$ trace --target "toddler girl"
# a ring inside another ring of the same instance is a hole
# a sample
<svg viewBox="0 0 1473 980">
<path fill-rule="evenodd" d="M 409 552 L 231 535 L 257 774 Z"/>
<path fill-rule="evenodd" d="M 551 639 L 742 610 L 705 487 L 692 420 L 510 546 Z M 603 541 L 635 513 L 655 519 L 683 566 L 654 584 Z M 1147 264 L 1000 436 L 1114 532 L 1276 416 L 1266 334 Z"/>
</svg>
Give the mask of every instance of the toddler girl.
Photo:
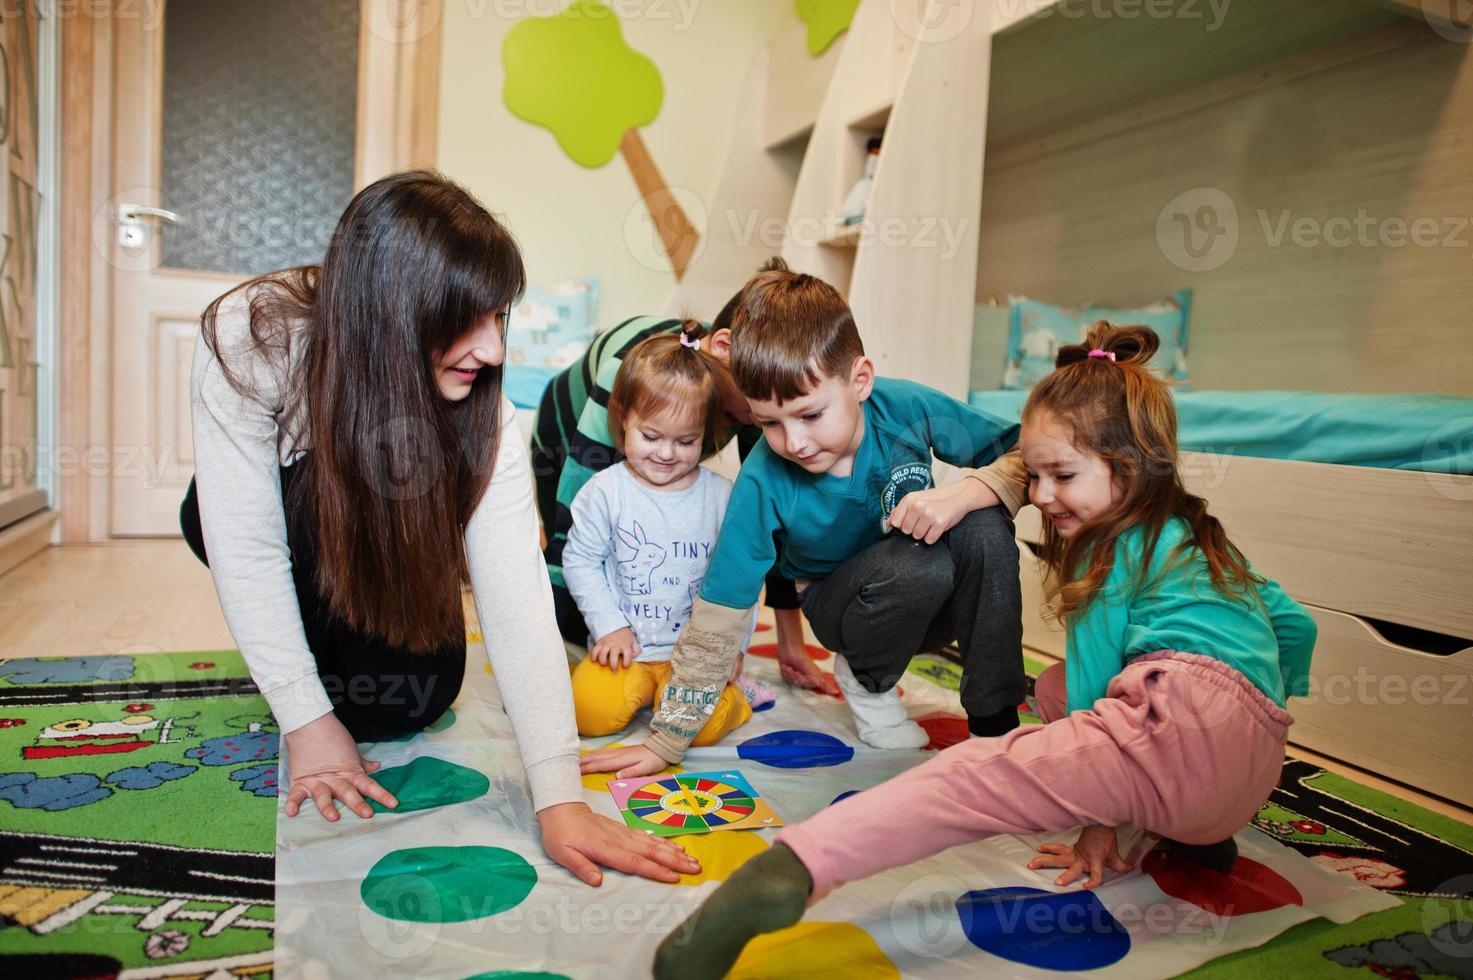
<svg viewBox="0 0 1473 980">
<path fill-rule="evenodd" d="M 805 906 L 841 884 L 921 859 L 958 844 L 998 834 L 1035 834 L 1084 827 L 1074 844 L 1045 844 L 1029 867 L 1065 869 L 1055 882 L 1065 886 L 1087 872 L 1086 889 L 1100 883 L 1105 868 L 1128 871 L 1114 829 L 1128 821 L 1223 869 L 1236 857 L 1230 837 L 1253 817 L 1280 777 L 1288 725 L 1285 697 L 1306 695 L 1316 624 L 1278 585 L 1255 574 L 1200 498 L 1186 491 L 1177 469 L 1176 414 L 1167 387 L 1145 368 L 1159 341 L 1144 327 L 1113 328 L 1101 320 L 1090 330 L 1085 344 L 1063 347 L 1055 371 L 1036 385 L 1023 409 L 1021 445 L 1031 500 L 1046 516 L 1043 556 L 1057 613 L 1067 627 L 1067 663 L 1048 668 L 1037 682 L 1037 705 L 1047 724 L 960 743 L 912 770 L 836 804 L 779 834 L 776 845 L 739 869 L 658 951 L 655 976 L 721 975 L 753 935 L 789 926 L 801 918 Z"/>
<path fill-rule="evenodd" d="M 733 483 L 699 465 L 725 442 L 723 401 L 736 390 L 725 363 L 700 347 L 705 328 L 692 320 L 677 335 L 661 334 L 642 341 L 623 360 L 608 401 L 609 430 L 623 461 L 598 473 L 579 492 L 572 505 L 573 523 L 563 555 L 563 576 L 591 635 L 590 655 L 574 670 L 572 682 L 578 731 L 583 736 L 607 735 L 625 729 L 639 709 L 663 699 L 675 640 L 690 614 L 723 519 Z M 752 717 L 748 698 L 738 686 L 729 683 L 693 745 L 710 745 Z"/>
</svg>

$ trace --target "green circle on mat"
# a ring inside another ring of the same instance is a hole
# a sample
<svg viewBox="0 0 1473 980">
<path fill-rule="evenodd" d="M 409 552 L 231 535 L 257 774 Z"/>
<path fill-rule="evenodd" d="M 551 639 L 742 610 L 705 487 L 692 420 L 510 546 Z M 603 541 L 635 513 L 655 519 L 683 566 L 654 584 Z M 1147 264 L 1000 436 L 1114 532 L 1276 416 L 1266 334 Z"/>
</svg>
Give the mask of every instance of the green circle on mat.
<svg viewBox="0 0 1473 980">
<path fill-rule="evenodd" d="M 453 709 L 447 708 L 441 716 L 421 731 L 417 732 L 410 732 L 383 741 L 392 743 L 408 741 L 420 734 L 433 734 L 441 732 L 451 727 L 456 722 L 456 716 Z"/>
<path fill-rule="evenodd" d="M 489 788 L 489 778 L 481 772 L 434 757 L 420 756 L 406 765 L 379 770 L 372 777 L 397 798 L 399 805 L 392 810 L 373 800 L 368 801 L 375 812 L 406 813 L 465 802 L 483 796 Z"/>
<path fill-rule="evenodd" d="M 495 915 L 521 904 L 537 881 L 536 869 L 522 857 L 506 849 L 480 846 L 408 848 L 391 852 L 378 861 L 360 884 L 360 895 L 366 906 L 379 915 L 394 920 L 427 923 L 454 923 Z"/>
</svg>

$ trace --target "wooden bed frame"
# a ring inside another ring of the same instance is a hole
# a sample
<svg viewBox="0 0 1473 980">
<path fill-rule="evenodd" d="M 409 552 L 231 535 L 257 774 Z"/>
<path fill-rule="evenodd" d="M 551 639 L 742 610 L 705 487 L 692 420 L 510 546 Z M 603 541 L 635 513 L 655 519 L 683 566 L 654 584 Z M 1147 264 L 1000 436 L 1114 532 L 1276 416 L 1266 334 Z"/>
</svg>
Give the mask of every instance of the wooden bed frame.
<svg viewBox="0 0 1473 980">
<path fill-rule="evenodd" d="M 1454 637 L 1473 638 L 1473 477 L 1184 452 L 1181 465 L 1189 489 L 1208 498 L 1211 510 L 1261 573 L 1272 578 L 1309 609 L 1319 626 L 1309 697 L 1291 700 L 1291 743 L 1466 805 L 1473 805 L 1473 639 L 1453 653 L 1431 653 L 1387 640 L 1370 620 L 1379 620 Z M 1031 549 L 1021 546 L 1026 646 L 1062 659 L 1065 636 L 1044 617 L 1041 568 Z M 1017 520 L 1020 545 L 1040 542 L 1043 518 L 1034 507 L 1026 507 Z"/>
<path fill-rule="evenodd" d="M 747 227 L 782 226 L 781 252 L 794 268 L 821 276 L 844 292 L 881 374 L 916 379 L 964 400 L 977 374 L 1001 377 L 1006 317 L 975 316 L 978 305 L 1015 292 L 1062 302 L 1096 300 L 1129 308 L 1187 286 L 1194 290 L 1190 363 L 1197 388 L 1472 393 L 1466 311 L 1473 299 L 1465 248 L 1290 248 L 1263 235 L 1258 214 L 1337 215 L 1356 206 L 1399 217 L 1464 215 L 1473 184 L 1473 57 L 1429 6 L 1398 0 L 1243 0 L 1217 25 L 1186 16 L 1132 17 L 1058 10 L 1055 0 L 861 0 L 849 30 L 820 57 L 810 56 L 797 18 L 752 64 L 727 169 L 707 210 L 749 221 L 710 221 L 705 252 L 692 266 L 671 309 L 714 309 L 780 244 L 770 236 L 737 234 Z M 1320 625 L 1311 698 L 1294 701 L 1294 743 L 1473 807 L 1473 478 L 1217 455 L 1187 454 L 1188 479 L 1257 567 L 1308 606 Z M 1159 226 L 1176 196 L 1206 186 L 1230 193 L 1241 232 L 1230 262 L 1205 270 L 1168 253 Z M 948 250 L 837 225 L 839 207 L 863 164 L 867 138 L 884 134 L 867 218 L 877 231 L 922 220 L 957 232 Z M 1038 568 L 1024 553 L 1026 644 L 1061 657 L 1064 635 L 1043 622 Z M 1373 620 L 1465 639 L 1460 651 L 1433 653 L 1388 640 Z M 1039 516 L 1029 508 L 1019 519 L 1020 538 L 1037 541 Z"/>
</svg>

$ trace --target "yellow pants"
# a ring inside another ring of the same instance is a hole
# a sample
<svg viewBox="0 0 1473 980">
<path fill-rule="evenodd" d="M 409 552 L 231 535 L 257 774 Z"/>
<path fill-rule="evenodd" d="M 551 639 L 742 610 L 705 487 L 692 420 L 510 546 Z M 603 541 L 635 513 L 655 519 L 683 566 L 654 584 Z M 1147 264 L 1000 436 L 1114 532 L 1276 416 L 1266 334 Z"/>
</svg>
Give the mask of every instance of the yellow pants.
<svg viewBox="0 0 1473 980">
<path fill-rule="evenodd" d="M 607 735 L 623 730 L 641 708 L 653 703 L 657 710 L 672 671 L 669 662 L 653 663 L 634 663 L 618 671 L 585 658 L 573 671 L 572 685 L 577 727 L 580 735 L 589 737 Z M 710 718 L 692 744 L 696 746 L 712 745 L 750 719 L 752 711 L 745 697 L 735 684 L 728 683 Z"/>
</svg>

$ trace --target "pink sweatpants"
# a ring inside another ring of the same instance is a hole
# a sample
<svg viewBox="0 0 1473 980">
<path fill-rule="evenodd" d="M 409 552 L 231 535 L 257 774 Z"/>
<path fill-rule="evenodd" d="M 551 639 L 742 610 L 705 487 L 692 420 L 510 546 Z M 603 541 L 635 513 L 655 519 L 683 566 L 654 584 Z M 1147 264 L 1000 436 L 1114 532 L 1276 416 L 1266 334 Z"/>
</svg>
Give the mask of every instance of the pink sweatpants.
<svg viewBox="0 0 1473 980">
<path fill-rule="evenodd" d="M 784 829 L 776 838 L 794 851 L 814 878 L 814 900 L 842 884 L 929 856 L 958 844 L 997 834 L 1028 834 L 1064 831 L 1089 823 L 1117 826 L 1128 822 L 1183 843 L 1210 844 L 1231 836 L 1249 822 L 1280 778 L 1290 717 L 1241 674 L 1221 661 L 1193 653 L 1161 651 L 1136 658 L 1110 683 L 1106 696 L 1088 710 L 1064 716 L 1063 665 L 1048 667 L 1036 684 L 1036 703 L 1047 724 L 1017 729 L 1000 738 L 970 739 L 945 750 L 918 767 L 830 807 L 802 823 Z"/>
</svg>

